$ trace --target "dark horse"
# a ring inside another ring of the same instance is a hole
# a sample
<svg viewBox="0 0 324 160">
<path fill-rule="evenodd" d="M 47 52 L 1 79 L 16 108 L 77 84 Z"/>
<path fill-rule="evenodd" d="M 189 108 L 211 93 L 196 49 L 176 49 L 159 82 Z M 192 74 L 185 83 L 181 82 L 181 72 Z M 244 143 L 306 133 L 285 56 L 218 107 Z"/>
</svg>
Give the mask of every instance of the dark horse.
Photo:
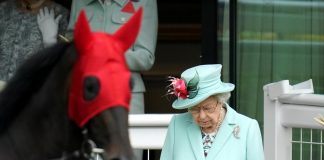
<svg viewBox="0 0 324 160">
<path fill-rule="evenodd" d="M 100 150 L 92 147 L 102 148 L 104 152 L 100 154 L 101 158 L 107 160 L 134 160 L 128 133 L 128 108 L 130 96 L 130 72 L 127 67 L 124 57 L 124 53 L 134 42 L 139 31 L 142 9 L 140 10 L 122 27 L 115 34 L 111 35 L 99 32 L 91 33 L 89 26 L 86 21 L 85 14 L 82 12 L 76 25 L 74 43 L 59 44 L 44 50 L 28 59 L 17 71 L 15 76 L 9 81 L 4 89 L 0 94 L 0 160 L 47 160 L 90 159 L 94 152 Z M 80 112 L 76 107 L 83 107 Z"/>
</svg>

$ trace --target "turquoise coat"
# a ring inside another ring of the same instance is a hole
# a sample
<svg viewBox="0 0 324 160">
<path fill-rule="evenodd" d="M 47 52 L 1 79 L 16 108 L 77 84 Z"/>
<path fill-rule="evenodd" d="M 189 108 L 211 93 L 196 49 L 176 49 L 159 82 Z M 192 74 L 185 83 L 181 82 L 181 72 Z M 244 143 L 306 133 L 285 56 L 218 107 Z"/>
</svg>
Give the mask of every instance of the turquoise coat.
<svg viewBox="0 0 324 160">
<path fill-rule="evenodd" d="M 184 113 L 179 115 L 175 115 L 170 122 L 167 134 L 160 158 L 162 160 L 264 160 L 264 155 L 261 135 L 259 126 L 256 120 L 247 117 L 234 111 L 232 108 L 227 105 L 227 113 L 211 148 L 210 149 L 206 158 L 204 157 L 202 137 L 200 128 L 194 121 L 190 113 Z"/>
<path fill-rule="evenodd" d="M 135 43 L 126 53 L 126 61 L 130 70 L 131 70 L 132 74 L 133 87 L 132 92 L 133 92 L 131 106 L 133 110 L 135 106 L 138 110 L 133 112 L 138 113 L 143 112 L 144 109 L 143 94 L 146 91 L 145 86 L 141 76 L 141 72 L 149 70 L 153 66 L 155 59 L 155 52 L 157 36 L 157 28 L 158 24 L 157 7 L 156 0 L 140 0 L 137 2 L 132 2 L 135 10 L 142 6 L 144 10 L 144 12 L 140 32 Z M 72 2 L 69 26 L 68 27 L 69 30 L 73 30 L 76 21 L 79 13 L 81 9 L 85 10 L 92 29 L 94 31 L 103 31 L 109 33 L 113 33 L 125 23 L 128 21 L 128 20 L 134 13 L 127 12 L 123 11 L 129 1 L 130 0 L 113 0 L 109 3 L 103 4 L 98 0 L 73 0 Z"/>
</svg>

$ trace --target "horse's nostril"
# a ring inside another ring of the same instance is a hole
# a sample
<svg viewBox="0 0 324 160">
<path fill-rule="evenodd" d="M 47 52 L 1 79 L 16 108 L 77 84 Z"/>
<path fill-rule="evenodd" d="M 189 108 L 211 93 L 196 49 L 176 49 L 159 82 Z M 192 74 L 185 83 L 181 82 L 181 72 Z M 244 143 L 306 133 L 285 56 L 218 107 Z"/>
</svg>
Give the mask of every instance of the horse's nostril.
<svg viewBox="0 0 324 160">
<path fill-rule="evenodd" d="M 84 100 L 88 101 L 92 100 L 96 98 L 99 92 L 100 88 L 100 84 L 97 78 L 93 76 L 89 76 L 84 79 L 83 94 L 83 96 Z"/>
</svg>

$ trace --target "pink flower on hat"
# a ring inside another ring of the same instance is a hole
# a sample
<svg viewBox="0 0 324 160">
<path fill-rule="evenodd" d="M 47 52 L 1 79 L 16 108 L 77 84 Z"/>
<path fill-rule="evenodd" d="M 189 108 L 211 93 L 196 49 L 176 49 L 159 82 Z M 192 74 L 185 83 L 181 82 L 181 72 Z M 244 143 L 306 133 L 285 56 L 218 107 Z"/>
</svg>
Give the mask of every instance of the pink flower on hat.
<svg viewBox="0 0 324 160">
<path fill-rule="evenodd" d="M 173 94 L 182 99 L 186 99 L 188 97 L 188 93 L 185 80 L 173 77 L 169 77 L 169 81 L 171 81 L 170 87 L 168 91 L 168 94 Z"/>
<path fill-rule="evenodd" d="M 187 99 L 187 98 L 191 99 L 195 97 L 198 93 L 199 88 L 198 87 L 199 77 L 197 71 L 195 75 L 188 83 L 182 78 L 177 78 L 169 76 L 169 81 L 172 83 L 167 87 L 169 88 L 167 94 L 172 95 L 174 95 L 179 98 L 183 99 Z"/>
</svg>

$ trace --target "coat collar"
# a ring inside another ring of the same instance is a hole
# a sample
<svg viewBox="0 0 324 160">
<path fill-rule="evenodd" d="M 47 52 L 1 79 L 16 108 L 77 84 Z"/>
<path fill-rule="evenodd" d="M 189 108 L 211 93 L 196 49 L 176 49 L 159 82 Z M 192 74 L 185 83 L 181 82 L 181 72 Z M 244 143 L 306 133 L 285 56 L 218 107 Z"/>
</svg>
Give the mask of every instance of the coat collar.
<svg viewBox="0 0 324 160">
<path fill-rule="evenodd" d="M 189 140 L 190 143 L 193 151 L 196 158 L 200 160 L 205 159 L 204 154 L 202 140 L 201 131 L 198 125 L 193 122 L 192 120 L 192 123 L 188 126 L 187 131 L 188 136 Z"/>
<path fill-rule="evenodd" d="M 111 0 L 114 1 L 121 6 L 123 6 L 130 0 Z M 83 0 L 85 3 L 87 5 L 95 1 L 100 1 L 98 0 Z"/>
<path fill-rule="evenodd" d="M 237 113 L 230 107 L 226 104 L 227 111 L 224 119 L 215 139 L 212 147 L 208 153 L 206 160 L 212 160 L 216 157 L 223 147 L 228 141 L 229 138 L 232 137 L 233 131 L 237 123 L 236 121 L 236 117 Z M 196 159 L 205 159 L 203 149 L 202 139 L 201 135 L 201 131 L 198 125 L 192 119 L 192 123 L 188 126 L 187 131 L 188 137 L 191 144 L 191 146 L 195 155 Z"/>
<path fill-rule="evenodd" d="M 215 159 L 215 158 L 229 140 L 229 138 L 234 137 L 233 134 L 234 127 L 236 126 L 237 122 L 236 123 L 236 118 L 237 112 L 235 111 L 230 107 L 226 103 L 227 112 L 225 118 L 222 123 L 221 127 L 220 127 L 215 139 L 213 145 L 206 158 L 206 160 L 211 160 Z"/>
</svg>

